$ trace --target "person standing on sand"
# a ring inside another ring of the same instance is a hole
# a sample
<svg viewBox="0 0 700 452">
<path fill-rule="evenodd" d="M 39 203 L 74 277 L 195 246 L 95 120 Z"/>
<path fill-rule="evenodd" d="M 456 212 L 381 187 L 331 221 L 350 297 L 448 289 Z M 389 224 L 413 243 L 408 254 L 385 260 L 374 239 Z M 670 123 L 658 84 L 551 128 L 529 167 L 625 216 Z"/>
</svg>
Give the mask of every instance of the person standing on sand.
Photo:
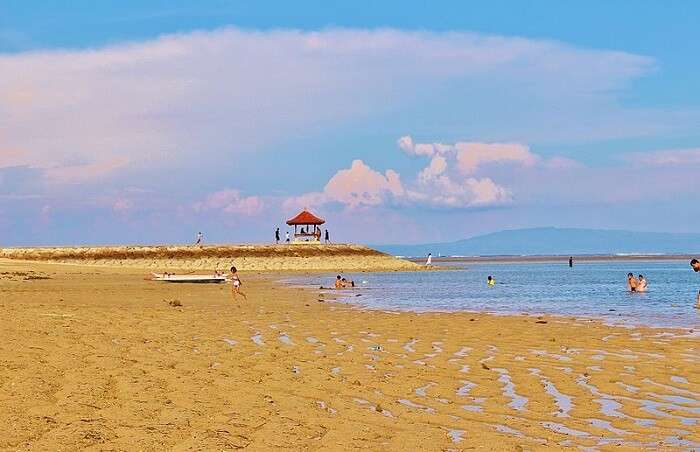
<svg viewBox="0 0 700 452">
<path fill-rule="evenodd" d="M 425 265 L 425 266 L 429 267 L 432 266 L 432 254 L 430 253 L 428 253 L 427 259 Z"/>
<path fill-rule="evenodd" d="M 275 233 L 275 238 L 276 244 L 279 244 L 280 240 L 280 231 L 279 227 L 277 227 Z"/>
<path fill-rule="evenodd" d="M 325 229 L 325 243 L 328 244 L 330 243 L 330 240 L 329 233 L 328 229 Z"/>
<path fill-rule="evenodd" d="M 195 245 L 201 247 L 203 240 L 203 233 L 198 231 Z"/>
<path fill-rule="evenodd" d="M 232 266 L 230 269 L 231 274 L 232 292 L 232 297 L 235 302 L 237 295 L 241 295 L 247 301 L 247 296 L 240 290 L 242 283 L 237 273 L 237 270 L 235 266 Z"/>
<path fill-rule="evenodd" d="M 627 277 L 627 281 L 628 289 L 631 292 L 636 292 L 639 284 L 633 273 L 628 273 Z"/>
<path fill-rule="evenodd" d="M 690 263 L 691 266 L 695 273 L 700 272 L 700 261 L 697 259 L 692 259 Z M 696 303 L 696 308 L 700 309 L 700 291 L 699 291 L 697 296 Z"/>
</svg>

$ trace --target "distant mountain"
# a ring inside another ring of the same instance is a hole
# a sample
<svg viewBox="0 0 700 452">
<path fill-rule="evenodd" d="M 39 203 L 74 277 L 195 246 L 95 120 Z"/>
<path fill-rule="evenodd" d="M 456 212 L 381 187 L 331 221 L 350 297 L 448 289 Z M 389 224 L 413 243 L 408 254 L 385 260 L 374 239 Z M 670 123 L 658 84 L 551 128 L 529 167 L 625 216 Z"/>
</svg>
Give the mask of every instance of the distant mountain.
<svg viewBox="0 0 700 452">
<path fill-rule="evenodd" d="M 509 230 L 478 236 L 456 242 L 413 245 L 378 245 L 372 247 L 390 254 L 402 256 L 424 256 L 428 253 L 445 256 L 484 256 L 507 255 L 554 255 L 597 254 L 677 254 L 700 253 L 700 233 L 660 233 L 617 230 L 602 230 L 547 227 L 527 229 Z"/>
</svg>

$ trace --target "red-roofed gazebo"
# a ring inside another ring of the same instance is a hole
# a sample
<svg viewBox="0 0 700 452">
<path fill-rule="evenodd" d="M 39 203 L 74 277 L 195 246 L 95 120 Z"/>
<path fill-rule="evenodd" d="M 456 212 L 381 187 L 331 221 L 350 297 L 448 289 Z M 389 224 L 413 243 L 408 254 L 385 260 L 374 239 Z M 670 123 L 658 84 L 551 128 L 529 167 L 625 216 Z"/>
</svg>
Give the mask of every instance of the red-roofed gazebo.
<svg viewBox="0 0 700 452">
<path fill-rule="evenodd" d="M 286 224 L 290 226 L 294 226 L 294 235 L 295 241 L 313 241 L 320 242 L 321 236 L 321 230 L 319 226 L 324 224 L 325 220 L 316 216 L 312 213 L 305 209 L 291 219 L 287 220 Z"/>
</svg>

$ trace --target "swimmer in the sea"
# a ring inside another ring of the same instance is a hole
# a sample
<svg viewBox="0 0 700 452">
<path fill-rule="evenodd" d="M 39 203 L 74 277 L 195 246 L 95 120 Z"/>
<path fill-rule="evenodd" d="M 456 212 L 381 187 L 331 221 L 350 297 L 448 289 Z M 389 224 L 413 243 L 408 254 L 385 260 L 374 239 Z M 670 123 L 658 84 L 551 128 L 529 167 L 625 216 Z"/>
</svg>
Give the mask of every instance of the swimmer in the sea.
<svg viewBox="0 0 700 452">
<path fill-rule="evenodd" d="M 638 277 L 638 285 L 636 289 L 637 292 L 646 292 L 647 290 L 647 285 L 648 287 L 647 281 L 644 276 L 640 274 Z"/>
<path fill-rule="evenodd" d="M 633 273 L 628 273 L 627 277 L 627 281 L 628 289 L 631 292 L 635 292 L 637 291 L 638 283 L 637 279 L 635 278 Z"/>
<path fill-rule="evenodd" d="M 700 261 L 697 259 L 692 259 L 690 263 L 690 264 L 692 268 L 696 273 L 700 272 Z M 696 308 L 700 309 L 700 291 L 699 291 L 697 296 L 696 303 Z"/>
</svg>

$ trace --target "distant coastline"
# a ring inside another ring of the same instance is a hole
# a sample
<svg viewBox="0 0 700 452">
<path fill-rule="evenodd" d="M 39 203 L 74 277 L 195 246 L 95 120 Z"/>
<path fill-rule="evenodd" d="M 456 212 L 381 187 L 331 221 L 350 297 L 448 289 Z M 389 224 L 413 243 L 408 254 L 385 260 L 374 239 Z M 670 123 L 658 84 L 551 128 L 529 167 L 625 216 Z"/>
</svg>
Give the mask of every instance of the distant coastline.
<svg viewBox="0 0 700 452">
<path fill-rule="evenodd" d="M 443 262 L 447 263 L 454 262 L 479 263 L 506 263 L 511 262 L 516 263 L 520 262 L 525 263 L 567 263 L 570 255 L 533 255 L 527 256 L 505 255 L 496 255 L 492 256 L 453 256 L 437 257 L 433 256 L 433 262 L 438 263 Z M 596 254 L 594 255 L 573 255 L 574 263 L 581 262 L 627 261 L 636 261 L 661 260 L 665 261 L 676 260 L 682 261 L 691 259 L 698 256 L 687 254 Z M 409 257 L 397 256 L 409 261 L 417 263 L 425 263 L 425 257 Z"/>
<path fill-rule="evenodd" d="M 426 256 L 429 252 L 434 256 L 571 256 L 609 256 L 683 256 L 687 254 L 700 253 L 700 233 L 667 233 L 609 230 L 545 227 L 541 228 L 506 230 L 469 238 L 452 242 L 396 245 L 376 245 L 371 247 L 396 256 Z"/>
</svg>

